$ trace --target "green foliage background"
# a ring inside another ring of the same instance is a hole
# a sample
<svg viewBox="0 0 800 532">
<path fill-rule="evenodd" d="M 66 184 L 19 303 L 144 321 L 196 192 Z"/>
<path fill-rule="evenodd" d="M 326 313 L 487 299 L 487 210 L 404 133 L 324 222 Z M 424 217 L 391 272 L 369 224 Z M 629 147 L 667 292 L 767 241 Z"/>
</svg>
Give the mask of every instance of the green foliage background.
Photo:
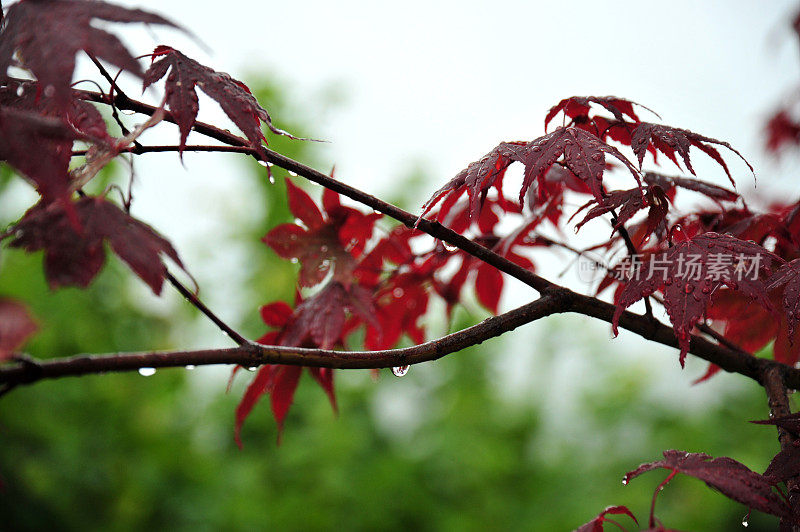
<svg viewBox="0 0 800 532">
<path fill-rule="evenodd" d="M 500 340 L 415 368 L 401 380 L 385 371 L 376 383 L 366 371 L 337 374 L 340 416 L 335 418 L 321 390 L 305 375 L 288 418 L 281 446 L 266 401 L 256 408 L 243 429 L 244 450 L 237 450 L 233 440 L 233 412 L 250 375 L 240 375 L 229 395 L 225 393 L 226 369 L 162 370 L 148 379 L 132 373 L 43 382 L 16 390 L 0 400 L 0 530 L 331 530 L 572 530 L 609 505 L 626 504 L 646 523 L 652 489 L 666 476 L 651 472 L 624 488 L 621 475 L 644 461 L 659 459 L 661 450 L 673 448 L 731 456 L 760 471 L 778 447 L 775 432 L 744 421 L 766 417 L 766 402 L 760 388 L 735 377 L 720 375 L 719 398 L 706 408 L 683 411 L 661 403 L 649 393 L 653 378 L 645 348 L 640 365 L 624 365 L 615 360 L 614 347 L 573 317 L 547 319 L 545 340 L 532 347 L 538 353 L 529 391 L 511 398 L 498 383 L 496 360 L 512 345 Z M 179 301 L 168 314 L 149 310 L 141 301 L 143 289 L 118 260 L 110 258 L 104 272 L 87 291 L 68 289 L 51 292 L 44 283 L 40 256 L 4 249 L 0 258 L 0 292 L 26 301 L 41 324 L 41 333 L 28 344 L 30 354 L 44 358 L 78 353 L 179 348 L 185 330 L 203 318 Z M 258 306 L 276 298 L 292 301 L 296 266 L 279 260 L 258 240 L 270 227 L 290 219 L 281 178 L 271 187 L 262 168 L 254 164 L 249 169 L 264 208 L 237 221 L 229 237 L 237 239 L 248 249 L 243 307 L 250 310 L 238 325 L 253 338 L 265 332 L 257 316 Z M 686 530 L 730 530 L 740 528 L 745 509 L 690 478 L 677 478 L 660 497 L 656 512 L 668 526 Z M 595 355 L 580 360 L 592 382 L 561 390 L 548 389 L 547 383 L 563 350 L 576 346 Z M 275 117 L 304 116 L 273 87 L 263 82 L 257 96 Z M 273 138 L 271 147 L 303 161 L 314 161 L 316 145 Z M 569 419 L 553 419 L 553 405 L 563 401 L 579 405 Z M 313 136 L 308 119 L 280 125 L 300 135 Z M 749 529 L 775 529 L 775 520 L 754 514 Z M 481 318 L 461 308 L 452 327 L 460 328 Z M 122 171 L 102 184 L 125 181 Z M 4 169 L 3 186 L 11 179 Z"/>
</svg>

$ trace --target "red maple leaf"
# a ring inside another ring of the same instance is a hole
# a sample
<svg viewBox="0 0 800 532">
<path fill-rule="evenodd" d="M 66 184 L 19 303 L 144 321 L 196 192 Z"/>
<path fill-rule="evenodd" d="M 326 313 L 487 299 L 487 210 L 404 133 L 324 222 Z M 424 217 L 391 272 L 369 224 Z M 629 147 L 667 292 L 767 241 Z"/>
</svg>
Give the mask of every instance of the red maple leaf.
<svg viewBox="0 0 800 532">
<path fill-rule="evenodd" d="M 0 298 L 0 362 L 10 359 L 15 351 L 24 344 L 27 339 L 39 329 L 25 306 L 20 302 L 7 298 Z"/>
<path fill-rule="evenodd" d="M 460 172 L 435 193 L 431 197 L 423 206 L 421 217 L 428 213 L 443 197 L 445 201 L 437 216 L 437 220 L 442 220 L 447 214 L 456 201 L 465 191 L 468 195 L 470 208 L 468 212 L 470 219 L 476 218 L 491 188 L 495 187 L 502 198 L 501 186 L 503 177 L 509 165 L 516 161 L 522 162 L 524 158 L 526 143 L 518 141 L 501 143 L 479 160 L 469 164 L 467 168 Z"/>
<path fill-rule="evenodd" d="M 367 323 L 364 343 L 366 348 L 372 350 L 388 349 L 396 345 L 403 334 L 407 334 L 416 344 L 425 342 L 425 331 L 419 321 L 428 309 L 430 294 L 431 272 L 426 273 L 417 267 L 410 271 L 395 273 L 375 292 L 374 301 L 376 310 L 375 323 Z M 352 329 L 356 325 L 352 323 L 347 326 Z"/>
<path fill-rule="evenodd" d="M 475 218 L 491 187 L 497 187 L 507 167 L 515 161 L 522 162 L 526 168 L 518 202 L 523 206 L 526 193 L 536 180 L 540 194 L 540 201 L 544 201 L 547 188 L 545 177 L 547 173 L 558 161 L 586 185 L 591 193 L 602 203 L 603 194 L 602 177 L 606 167 L 606 154 L 615 157 L 627 167 L 639 184 L 638 170 L 617 149 L 605 143 L 596 136 L 577 127 L 562 127 L 529 143 L 511 142 L 502 143 L 480 160 L 471 164 L 432 196 L 423 207 L 422 217 L 427 213 L 443 198 L 459 197 L 465 190 L 471 198 L 470 217 Z M 439 220 L 445 213 L 444 206 L 440 211 Z"/>
<path fill-rule="evenodd" d="M 777 484 L 799 476 L 800 476 L 800 442 L 794 441 L 791 445 L 787 446 L 774 456 L 763 475 L 766 478 L 773 484 Z"/>
<path fill-rule="evenodd" d="M 283 345 L 293 345 L 297 346 L 309 344 L 324 349 L 330 349 L 343 342 L 342 335 L 346 318 L 345 311 L 349 311 L 363 320 L 377 325 L 371 291 L 357 284 L 345 285 L 336 281 L 332 281 L 316 294 L 298 305 L 292 319 L 286 326 L 282 337 Z"/>
<path fill-rule="evenodd" d="M 76 53 L 81 50 L 141 77 L 143 73 L 139 64 L 116 36 L 90 24 L 95 20 L 127 23 L 136 22 L 179 27 L 161 16 L 137 9 L 130 9 L 98 1 L 54 0 L 22 0 L 9 7 L 0 36 L 0 79 L 7 80 L 7 72 L 16 51 L 23 65 L 35 75 L 46 96 L 53 96 L 61 106 L 66 107 L 71 99 L 72 94 L 71 85 Z"/>
<path fill-rule="evenodd" d="M 670 176 L 654 172 L 646 172 L 643 179 L 647 184 L 660 186 L 671 200 L 674 199 L 675 191 L 676 187 L 694 191 L 700 193 L 717 202 L 724 201 L 734 202 L 738 200 L 740 196 L 736 193 L 725 188 L 693 178 L 687 178 L 679 176 Z"/>
<path fill-rule="evenodd" d="M 782 298 L 782 302 L 783 312 L 786 317 L 788 326 L 788 335 L 790 342 L 793 338 L 797 324 L 800 319 L 800 259 L 794 259 L 780 267 L 769 280 L 767 289 L 772 290 L 782 286 L 784 287 Z"/>
<path fill-rule="evenodd" d="M 165 84 L 167 105 L 180 130 L 180 148 L 183 149 L 188 135 L 196 121 L 199 105 L 196 89 L 198 87 L 207 95 L 218 102 L 225 113 L 245 135 L 254 147 L 261 147 L 261 142 L 266 140 L 260 126 L 262 122 L 274 133 L 297 139 L 294 136 L 274 126 L 268 112 L 260 106 L 246 85 L 223 72 L 218 72 L 197 62 L 171 47 L 162 45 L 157 47 L 152 54 L 154 61 L 144 74 L 143 89 L 164 77 L 169 72 Z"/>
<path fill-rule="evenodd" d="M 787 110 L 782 109 L 770 118 L 765 127 L 765 146 L 767 151 L 774 154 L 778 154 L 784 146 L 800 144 L 800 125 L 789 114 Z"/>
<path fill-rule="evenodd" d="M 179 266 L 183 267 L 177 252 L 168 241 L 159 235 L 149 226 L 133 218 L 116 206 L 101 197 L 84 197 L 73 204 L 80 229 L 76 229 L 68 218 L 67 209 L 61 202 L 50 204 L 39 203 L 27 211 L 14 228 L 11 246 L 22 248 L 29 252 L 44 250 L 45 256 L 44 265 L 45 275 L 51 288 L 55 289 L 62 286 L 88 286 L 101 269 L 105 261 L 104 241 L 108 241 L 112 249 L 156 294 L 160 293 L 167 269 L 162 260 L 162 256 L 167 256 Z"/>
<path fill-rule="evenodd" d="M 789 316 L 784 312 L 777 317 L 764 307 L 752 305 L 751 299 L 743 294 L 729 289 L 723 289 L 715 293 L 712 304 L 707 308 L 706 317 L 716 325 L 721 325 L 725 338 L 746 352 L 755 353 L 774 340 L 773 349 L 774 359 L 788 365 L 794 365 L 800 358 L 800 342 L 793 342 L 789 330 Z M 721 369 L 717 366 L 711 363 L 706 373 L 694 382 L 695 384 L 709 379 Z M 782 304 L 777 292 L 773 290 L 769 296 L 772 308 L 781 308 Z"/>
<path fill-rule="evenodd" d="M 598 199 L 593 199 L 578 210 L 573 217 L 593 203 L 596 205 L 588 211 L 582 221 L 577 224 L 575 230 L 578 231 L 584 224 L 593 219 L 618 209 L 614 230 L 618 230 L 640 210 L 647 208 L 648 212 L 645 235 L 650 235 L 665 221 L 669 207 L 669 201 L 662 188 L 657 185 L 644 188 L 644 195 L 640 189 L 634 189 L 622 191 L 612 191 L 605 196 L 603 204 L 596 204 Z"/>
<path fill-rule="evenodd" d="M 374 293 L 373 300 L 376 311 L 373 322 L 366 322 L 365 347 L 371 350 L 387 349 L 396 345 L 402 335 L 407 334 L 417 344 L 425 341 L 424 327 L 418 322 L 427 310 L 434 273 L 448 260 L 436 254 L 426 254 L 420 257 L 412 252 L 410 240 L 419 234 L 404 226 L 397 226 L 360 259 L 354 275 L 363 285 L 371 287 Z M 364 320 L 350 322 L 345 326 L 351 331 Z"/>
<path fill-rule="evenodd" d="M 306 192 L 286 180 L 290 210 L 303 225 L 295 224 L 282 224 L 271 230 L 262 240 L 282 258 L 300 260 L 301 266 L 299 281 L 301 286 L 312 286 L 323 281 L 332 268 L 334 278 L 346 283 L 350 282 L 356 263 L 354 259 L 361 255 L 367 242 L 372 235 L 375 221 L 383 216 L 377 213 L 365 214 L 355 209 L 341 205 L 338 194 L 326 190 L 323 196 L 324 214 Z"/>
<path fill-rule="evenodd" d="M 35 112 L 15 109 L 0 105 L 0 160 L 5 161 L 30 180 L 46 202 L 61 200 L 67 205 L 69 194 L 69 184 L 70 178 L 68 169 L 73 141 L 78 137 L 75 130 L 59 118 L 47 117 Z"/>
<path fill-rule="evenodd" d="M 549 220 L 555 229 L 560 231 L 560 224 L 565 205 L 566 191 L 570 191 L 580 194 L 591 194 L 587 184 L 581 180 L 570 170 L 560 165 L 554 165 L 546 173 L 543 179 L 533 183 L 526 193 L 526 204 L 528 209 L 545 219 Z"/>
<path fill-rule="evenodd" d="M 611 523 L 624 530 L 624 529 L 620 524 L 605 516 L 612 515 L 628 515 L 637 525 L 639 524 L 637 519 L 627 507 L 623 506 L 609 506 L 599 514 L 595 518 L 578 528 L 575 532 L 604 532 L 604 523 L 607 522 Z"/>
<path fill-rule="evenodd" d="M 294 311 L 286 303 L 278 302 L 263 306 L 260 311 L 262 319 L 267 325 L 279 329 L 267 333 L 257 341 L 262 344 L 273 345 L 331 348 L 342 343 L 347 311 L 364 321 L 376 324 L 371 292 L 358 285 L 345 286 L 335 281 L 329 283 L 319 292 L 297 305 Z M 257 402 L 265 393 L 270 395 L 272 413 L 279 427 L 279 435 L 295 393 L 303 366 L 263 365 L 249 385 L 236 411 L 235 439 L 241 448 L 240 430 L 245 420 Z M 328 368 L 308 368 L 312 376 L 325 391 L 335 412 L 337 407 L 333 386 L 333 370 Z"/>
<path fill-rule="evenodd" d="M 57 104 L 56 100 L 39 94 L 38 84 L 31 82 L 12 82 L 0 89 L 0 160 L 6 161 L 32 182 L 47 203 L 59 199 L 67 205 L 70 192 L 70 180 L 69 167 L 74 139 L 80 139 L 106 144 L 112 140 L 107 131 L 105 122 L 98 110 L 92 104 L 73 98 L 67 105 L 65 110 Z"/>
<path fill-rule="evenodd" d="M 793 518 L 792 510 L 780 495 L 773 490 L 771 481 L 763 476 L 751 470 L 744 465 L 728 457 L 713 458 L 705 453 L 691 453 L 674 450 L 668 450 L 663 453 L 665 459 L 643 464 L 636 469 L 627 473 L 624 478 L 624 484 L 645 472 L 663 468 L 671 471 L 667 479 L 658 486 L 654 495 L 650 519 L 650 526 L 654 526 L 653 511 L 656 497 L 666 483 L 678 473 L 689 475 L 704 481 L 708 485 L 728 497 L 753 509 L 783 518 Z"/>
<path fill-rule="evenodd" d="M 642 105 L 628 100 L 612 96 L 600 97 L 588 96 L 590 97 L 580 97 L 574 96 L 562 100 L 550 109 L 544 119 L 544 127 L 546 132 L 549 123 L 560 111 L 564 112 L 565 116 L 573 120 L 583 118 L 588 120 L 590 108 L 590 104 L 595 104 L 600 106 L 612 114 L 617 121 L 625 122 L 625 116 L 639 123 L 639 119 L 632 106 L 636 105 L 654 113 L 653 111 Z"/>
<path fill-rule="evenodd" d="M 61 119 L 84 139 L 106 144 L 112 140 L 108 132 L 105 120 L 99 111 L 93 104 L 73 96 L 65 109 L 59 106 L 55 98 L 44 95 L 39 82 L 10 80 L 7 85 L 0 87 L 0 105 L 26 111 L 31 111 L 42 115 Z M 42 156 L 35 150 L 30 150 L 37 156 Z"/>
<path fill-rule="evenodd" d="M 675 330 L 680 346 L 680 360 L 682 367 L 689 348 L 691 330 L 704 315 L 714 292 L 724 285 L 757 300 L 765 307 L 770 307 L 764 282 L 760 278 L 761 274 L 770 271 L 771 264 L 782 260 L 757 244 L 741 240 L 731 236 L 714 233 L 706 233 L 678 243 L 666 251 L 652 254 L 632 272 L 632 277 L 620 293 L 612 326 L 616 335 L 618 319 L 627 307 L 659 290 L 663 290 L 665 307 Z"/>
<path fill-rule="evenodd" d="M 638 159 L 640 169 L 643 162 L 644 155 L 651 146 L 665 155 L 677 165 L 679 165 L 676 155 L 680 156 L 689 172 L 696 174 L 691 164 L 689 151 L 691 147 L 695 146 L 721 165 L 732 184 L 736 186 L 727 165 L 720 154 L 711 144 L 724 146 L 741 158 L 753 173 L 753 168 L 747 160 L 735 149 L 728 143 L 698 134 L 688 130 L 657 124 L 641 122 L 636 127 L 631 136 L 631 146 Z"/>
<path fill-rule="evenodd" d="M 539 191 L 545 191 L 543 180 L 546 173 L 557 160 L 563 156 L 563 163 L 572 173 L 586 184 L 593 195 L 601 202 L 604 194 L 602 183 L 602 178 L 606 165 L 605 155 L 609 154 L 616 158 L 626 166 L 634 177 L 637 183 L 640 183 L 639 176 L 632 164 L 615 148 L 604 143 L 594 135 L 576 127 L 557 128 L 551 133 L 533 141 L 527 145 L 523 162 L 526 168 L 520 195 L 520 204 L 524 201 L 525 193 L 535 179 L 539 182 Z"/>
</svg>

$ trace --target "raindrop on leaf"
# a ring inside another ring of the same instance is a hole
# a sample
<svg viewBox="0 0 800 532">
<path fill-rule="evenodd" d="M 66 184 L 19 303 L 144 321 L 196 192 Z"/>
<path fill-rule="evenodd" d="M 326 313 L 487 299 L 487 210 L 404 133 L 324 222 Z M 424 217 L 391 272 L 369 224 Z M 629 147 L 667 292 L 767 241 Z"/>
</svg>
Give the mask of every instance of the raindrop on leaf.
<svg viewBox="0 0 800 532">
<path fill-rule="evenodd" d="M 154 375 L 156 373 L 156 369 L 151 367 L 142 367 L 138 369 L 138 373 L 142 376 L 147 377 Z"/>
</svg>

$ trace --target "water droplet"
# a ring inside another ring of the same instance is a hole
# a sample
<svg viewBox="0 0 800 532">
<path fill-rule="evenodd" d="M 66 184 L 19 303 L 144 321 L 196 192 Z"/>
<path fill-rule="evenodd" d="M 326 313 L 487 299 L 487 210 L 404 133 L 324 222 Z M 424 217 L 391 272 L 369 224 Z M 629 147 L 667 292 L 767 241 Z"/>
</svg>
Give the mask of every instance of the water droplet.
<svg viewBox="0 0 800 532">
<path fill-rule="evenodd" d="M 694 289 L 694 286 L 690 284 L 686 284 L 684 290 L 686 294 L 690 294 Z"/>
<path fill-rule="evenodd" d="M 290 176 L 296 177 L 298 174 L 295 172 L 291 170 L 289 170 L 288 173 Z"/>
<path fill-rule="evenodd" d="M 185 368 L 186 370 L 190 370 L 190 371 L 195 369 L 196 367 L 195 365 L 189 364 L 191 365 L 186 365 Z"/>
<path fill-rule="evenodd" d="M 255 372 L 258 368 L 257 366 L 252 366 L 250 367 L 246 367 L 247 371 L 251 372 Z"/>
<path fill-rule="evenodd" d="M 298 259 L 293 257 L 293 258 L 290 259 L 290 262 L 294 264 L 298 263 Z"/>
<path fill-rule="evenodd" d="M 403 289 L 398 287 L 393 290 L 392 293 L 395 298 L 400 298 L 404 295 L 404 291 Z"/>
<path fill-rule="evenodd" d="M 626 475 L 622 480 L 622 484 L 625 486 L 627 485 L 629 481 Z"/>
<path fill-rule="evenodd" d="M 19 85 L 16 90 L 16 93 L 18 97 L 24 96 L 23 95 L 25 91 L 24 87 L 21 85 Z"/>
<path fill-rule="evenodd" d="M 749 522 L 748 521 L 747 516 L 745 516 L 742 521 L 742 526 L 746 528 L 749 526 Z"/>
<path fill-rule="evenodd" d="M 401 377 L 405 376 L 408 372 L 410 366 L 408 365 L 404 365 L 404 366 L 393 367 L 392 372 L 395 376 L 400 377 Z"/>
<path fill-rule="evenodd" d="M 49 98 L 54 96 L 55 92 L 55 88 L 54 86 L 50 84 L 49 86 L 48 84 L 44 90 L 44 95 Z"/>
<path fill-rule="evenodd" d="M 156 369 L 151 367 L 142 367 L 138 369 L 138 373 L 142 376 L 147 377 L 154 375 L 156 373 Z"/>
<path fill-rule="evenodd" d="M 268 176 L 269 183 L 272 185 L 274 185 L 275 184 L 275 180 L 274 176 L 270 173 Z"/>
<path fill-rule="evenodd" d="M 459 248 L 447 242 L 444 241 L 442 242 L 444 247 L 447 251 L 452 252 L 456 251 Z"/>
<path fill-rule="evenodd" d="M 268 167 L 269 165 L 270 164 L 266 161 L 262 160 L 257 160 L 258 164 L 264 167 Z"/>
</svg>

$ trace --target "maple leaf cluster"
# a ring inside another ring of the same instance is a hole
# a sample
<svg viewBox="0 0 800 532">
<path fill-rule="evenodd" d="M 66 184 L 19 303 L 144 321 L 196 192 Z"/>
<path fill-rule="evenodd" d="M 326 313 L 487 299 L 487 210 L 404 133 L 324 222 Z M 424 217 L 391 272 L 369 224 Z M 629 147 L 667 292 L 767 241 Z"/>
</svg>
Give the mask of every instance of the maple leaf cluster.
<svg viewBox="0 0 800 532">
<path fill-rule="evenodd" d="M 449 315 L 454 305 L 461 301 L 463 289 L 473 280 L 478 302 L 496 314 L 504 281 L 500 272 L 460 250 L 452 251 L 411 228 L 400 225 L 390 228 L 383 227 L 383 214 L 364 212 L 342 204 L 339 194 L 325 188 L 319 205 L 303 190 L 286 179 L 288 205 L 297 222 L 279 225 L 265 235 L 263 240 L 279 257 L 299 263 L 298 289 L 293 308 L 284 302 L 274 302 L 261 307 L 261 318 L 272 329 L 257 341 L 262 344 L 329 349 L 347 347 L 352 343 L 348 338 L 361 327 L 365 329 L 364 346 L 373 351 L 392 348 L 405 336 L 418 345 L 426 340 L 422 320 L 433 296 L 444 300 Z M 281 428 L 303 369 L 299 366 L 263 365 L 249 385 L 236 413 L 237 442 L 242 424 L 262 395 L 269 394 L 274 417 Z M 502 238 L 493 235 L 502 213 L 485 208 L 476 224 L 476 240 L 526 268 L 533 268 L 533 263 L 520 252 L 535 243 L 526 240 L 525 227 Z M 335 409 L 332 369 L 308 368 L 312 376 L 323 387 Z M 471 225 L 467 209 L 460 206 L 452 212 L 452 224 L 465 233 Z"/>
<path fill-rule="evenodd" d="M 796 219 L 797 205 L 775 205 L 766 213 L 752 212 L 735 191 L 696 178 L 690 155 L 692 146 L 713 159 L 733 184 L 730 168 L 715 146 L 722 146 L 740 158 L 751 172 L 753 167 L 729 143 L 683 129 L 639 121 L 635 103 L 618 97 L 571 97 L 553 106 L 545 118 L 545 129 L 560 112 L 565 123 L 552 132 L 530 142 L 504 142 L 450 180 L 423 206 L 423 215 L 430 215 L 458 232 L 465 225 L 456 206 L 464 202 L 468 220 L 480 220 L 486 212 L 523 213 L 527 223 L 525 239 L 544 245 L 559 244 L 540 234 L 538 225 L 547 219 L 559 231 L 568 197 L 589 196 L 588 201 L 571 216 L 589 209 L 575 227 L 576 231 L 602 215 L 610 218 L 613 238 L 588 249 L 608 251 L 608 273 L 597 288 L 597 294 L 613 286 L 618 310 L 614 318 L 614 328 L 624 309 L 657 293 L 676 331 L 682 365 L 695 327 L 706 319 L 723 328 L 730 341 L 743 343 L 742 349 L 755 350 L 775 340 L 777 359 L 790 364 L 796 362 L 800 353 L 794 343 L 796 274 L 800 221 Z M 713 206 L 683 216 L 675 214 L 674 204 L 678 190 L 692 191 L 711 201 Z M 502 183 L 508 168 L 515 162 L 523 163 L 524 173 L 518 201 L 507 198 Z M 648 152 L 656 165 L 660 154 L 691 175 L 677 176 L 642 169 Z M 606 175 L 617 167 L 632 175 L 637 186 L 623 190 L 606 190 Z M 620 271 L 619 251 L 638 261 L 639 267 L 627 274 Z M 695 261 L 697 277 L 689 280 L 681 270 L 686 261 Z M 660 262 L 664 266 L 660 276 L 642 276 L 640 272 Z M 759 262 L 752 279 L 742 279 L 741 269 L 753 262 Z M 766 316 L 782 307 L 784 318 L 776 321 Z M 752 300 L 761 304 L 757 311 L 741 312 Z M 775 305 L 780 287 L 785 287 L 782 304 Z M 635 156 L 635 164 L 623 154 L 626 148 Z M 774 324 L 756 329 L 752 325 L 759 322 Z M 605 159 L 610 154 L 616 166 Z"/>
</svg>

